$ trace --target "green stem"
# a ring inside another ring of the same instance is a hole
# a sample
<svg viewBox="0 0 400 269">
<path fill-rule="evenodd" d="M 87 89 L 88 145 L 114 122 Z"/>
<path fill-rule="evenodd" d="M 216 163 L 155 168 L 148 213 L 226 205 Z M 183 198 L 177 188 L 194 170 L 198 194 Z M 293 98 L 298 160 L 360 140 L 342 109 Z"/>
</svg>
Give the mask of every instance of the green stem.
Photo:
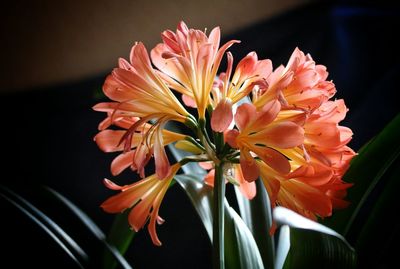
<svg viewBox="0 0 400 269">
<path fill-rule="evenodd" d="M 187 137 L 186 135 L 185 140 L 191 143 L 197 147 L 199 149 L 203 151 L 206 151 L 204 147 L 205 146 L 203 146 L 192 137 L 188 136 Z"/>
<path fill-rule="evenodd" d="M 225 180 L 223 176 L 223 163 L 215 164 L 214 190 L 213 197 L 213 269 L 225 269 L 224 254 L 224 210 L 225 188 Z"/>
<path fill-rule="evenodd" d="M 218 156 L 222 153 L 224 142 L 224 140 L 223 133 L 215 132 L 213 132 L 215 145 L 216 149 L 217 152 L 216 152 Z"/>
<path fill-rule="evenodd" d="M 206 124 L 205 119 L 199 119 L 199 121 L 200 131 L 199 136 L 201 136 L 205 138 L 205 142 L 207 142 L 212 149 L 215 150 L 215 146 L 211 141 L 207 132 L 206 128 Z"/>
<path fill-rule="evenodd" d="M 179 161 L 180 165 L 183 166 L 187 164 L 187 163 L 194 162 L 200 162 L 211 161 L 208 159 L 208 155 L 204 154 L 199 154 L 201 155 L 187 156 L 183 158 Z"/>
</svg>

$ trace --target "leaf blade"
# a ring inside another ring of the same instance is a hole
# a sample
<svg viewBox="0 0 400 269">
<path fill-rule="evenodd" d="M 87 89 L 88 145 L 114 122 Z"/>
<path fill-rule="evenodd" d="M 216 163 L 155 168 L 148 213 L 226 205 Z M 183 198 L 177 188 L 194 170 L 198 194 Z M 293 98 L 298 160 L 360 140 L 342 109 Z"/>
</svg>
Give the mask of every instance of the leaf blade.
<svg viewBox="0 0 400 269">
<path fill-rule="evenodd" d="M 274 238 L 270 234 L 269 232 L 272 225 L 272 216 L 270 200 L 261 180 L 255 181 L 256 187 L 256 196 L 251 200 L 249 200 L 242 195 L 239 188 L 235 185 L 235 191 L 241 217 L 252 233 L 255 239 L 261 255 L 265 268 L 274 268 L 275 246 Z"/>
<path fill-rule="evenodd" d="M 345 238 L 333 230 L 319 223 L 310 220 L 288 209 L 282 207 L 278 207 L 274 209 L 273 215 L 276 222 L 284 227 L 284 235 L 280 234 L 278 245 L 277 254 L 276 269 L 281 269 L 283 260 L 285 259 L 283 268 L 336 268 L 355 268 L 356 264 L 356 255 L 354 250 L 345 239 Z M 288 241 L 290 245 L 289 253 L 287 251 Z M 290 232 L 287 232 L 285 227 L 289 227 Z M 287 253 L 286 257 L 283 255 Z"/>
</svg>

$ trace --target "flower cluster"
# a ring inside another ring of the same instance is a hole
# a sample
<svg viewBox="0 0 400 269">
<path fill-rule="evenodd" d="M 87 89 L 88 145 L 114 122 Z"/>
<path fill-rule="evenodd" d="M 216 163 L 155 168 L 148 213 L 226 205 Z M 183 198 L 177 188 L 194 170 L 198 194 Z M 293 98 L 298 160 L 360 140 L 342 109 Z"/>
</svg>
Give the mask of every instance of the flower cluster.
<svg viewBox="0 0 400 269">
<path fill-rule="evenodd" d="M 149 220 L 148 229 L 154 244 L 161 245 L 155 230 L 155 223 L 163 222 L 158 213 L 161 202 L 173 178 L 180 168 L 189 161 L 197 161 L 204 169 L 211 170 L 205 177 L 205 183 L 212 186 L 214 178 L 213 165 L 223 165 L 226 180 L 239 185 L 242 192 L 249 200 L 256 195 L 254 181 L 261 178 L 273 205 L 282 205 L 312 219 L 330 216 L 333 209 L 347 207 L 347 202 L 343 199 L 349 186 L 341 179 L 355 153 L 347 145 L 352 136 L 351 130 L 338 124 L 346 116 L 347 108 L 342 100 L 330 100 L 335 93 L 335 85 L 327 80 L 328 74 L 324 66 L 316 64 L 311 57 L 296 48 L 286 65 L 273 69 L 272 62 L 267 59 L 259 60 L 255 52 L 251 52 L 238 62 L 235 69 L 232 54 L 226 50 L 238 40 L 232 40 L 220 46 L 220 28 L 214 28 L 208 36 L 202 31 L 188 28 L 182 21 L 175 32 L 168 30 L 162 33 L 162 42 L 151 50 L 150 55 L 142 43 L 137 43 L 132 48 L 129 61 L 120 58 L 118 65 L 107 78 L 103 87 L 104 94 L 114 102 L 96 104 L 94 110 L 108 113 L 107 117 L 99 126 L 100 131 L 94 139 L 104 152 L 121 152 L 111 164 L 111 172 L 115 176 L 128 167 L 144 178 L 128 186 L 119 186 L 105 179 L 106 187 L 121 192 L 105 201 L 102 206 L 107 212 L 118 213 L 130 208 L 129 223 L 136 232 Z M 195 155 L 171 165 L 167 157 L 164 146 L 174 142 L 177 146 Z M 169 121 L 181 122 L 192 131 L 194 137 L 167 130 L 166 125 Z M 156 174 L 145 177 L 145 167 L 154 156 Z M 177 94 L 181 94 L 183 102 L 188 107 L 197 108 L 197 115 L 191 115 L 177 98 Z M 227 66 L 226 71 L 218 74 L 219 66 L 226 54 Z M 209 122 L 213 135 L 208 135 L 207 122 Z M 118 128 L 108 129 L 112 124 Z"/>
</svg>

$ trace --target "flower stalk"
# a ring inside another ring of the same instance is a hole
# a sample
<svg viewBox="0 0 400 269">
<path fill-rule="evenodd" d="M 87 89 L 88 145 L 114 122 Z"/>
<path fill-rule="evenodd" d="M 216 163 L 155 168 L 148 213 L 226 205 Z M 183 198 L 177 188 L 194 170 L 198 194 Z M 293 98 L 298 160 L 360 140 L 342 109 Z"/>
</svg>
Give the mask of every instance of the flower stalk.
<svg viewBox="0 0 400 269">
<path fill-rule="evenodd" d="M 221 164 L 215 165 L 214 190 L 213 197 L 213 269 L 225 269 L 224 254 L 224 209 L 225 187 L 225 180 L 223 174 L 223 169 L 224 163 L 219 163 Z"/>
</svg>

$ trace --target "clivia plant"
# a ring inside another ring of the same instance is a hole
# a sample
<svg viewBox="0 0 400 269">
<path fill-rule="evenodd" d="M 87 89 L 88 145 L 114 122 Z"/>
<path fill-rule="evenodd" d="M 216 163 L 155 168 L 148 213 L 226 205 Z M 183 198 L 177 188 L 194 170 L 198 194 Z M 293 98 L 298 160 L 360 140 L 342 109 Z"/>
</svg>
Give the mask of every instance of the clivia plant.
<svg viewBox="0 0 400 269">
<path fill-rule="evenodd" d="M 226 214 L 234 214 L 233 221 L 239 218 L 225 203 L 225 184 L 234 184 L 247 202 L 259 195 L 265 195 L 266 199 L 259 200 L 259 206 L 266 212 L 278 206 L 291 210 L 278 209 L 276 219 L 264 224 L 263 233 L 253 234 L 243 231 L 247 241 L 266 241 L 271 240 L 277 226 L 286 215 L 306 218 L 314 221 L 331 216 L 333 210 L 347 207 L 346 190 L 353 185 L 341 180 L 356 152 L 347 146 L 352 137 L 352 130 L 338 124 L 346 117 L 347 109 L 343 100 L 332 100 L 336 90 L 334 83 L 328 80 L 328 73 L 325 66 L 316 64 L 310 55 L 296 48 L 290 57 L 286 66 L 273 67 L 270 59 L 258 59 L 256 52 L 250 52 L 234 66 L 234 56 L 227 50 L 240 41 L 232 40 L 220 46 L 220 28 L 214 28 L 208 35 L 202 31 L 188 28 L 182 21 L 175 32 L 168 30 L 162 33 L 162 41 L 149 52 L 142 43 L 137 43 L 132 47 L 129 60 L 119 59 L 118 65 L 106 79 L 103 88 L 104 94 L 113 101 L 96 104 L 93 109 L 108 114 L 99 126 L 100 131 L 94 139 L 104 152 L 120 152 L 111 164 L 111 173 L 116 176 L 127 168 L 137 172 L 142 179 L 123 187 L 105 178 L 104 183 L 108 188 L 120 192 L 106 200 L 101 206 L 106 212 L 119 213 L 128 210 L 128 221 L 135 233 L 146 225 L 154 245 L 162 246 L 156 232 L 156 225 L 165 222 L 158 213 L 164 196 L 173 182 L 177 181 L 193 196 L 188 186 L 196 184 L 208 189 L 210 200 L 207 208 L 203 208 L 212 223 L 212 229 L 209 233 L 212 240 L 214 268 L 230 268 L 225 245 Z M 263 254 L 253 242 L 249 251 L 257 253 L 250 262 L 240 261 L 246 268 L 260 268 L 273 264 L 274 256 Z M 177 158 L 172 165 L 165 152 L 167 144 L 187 153 Z M 179 174 L 181 168 L 194 162 L 206 172 L 197 169 L 186 175 Z M 187 128 L 187 132 L 178 132 L 167 128 L 170 122 L 178 122 Z M 146 175 L 145 167 L 153 158 L 155 165 L 155 174 Z M 219 73 L 219 66 L 225 56 L 228 68 Z M 195 113 L 188 112 L 188 107 L 196 108 Z M 242 214 L 250 214 L 243 205 Z"/>
</svg>

